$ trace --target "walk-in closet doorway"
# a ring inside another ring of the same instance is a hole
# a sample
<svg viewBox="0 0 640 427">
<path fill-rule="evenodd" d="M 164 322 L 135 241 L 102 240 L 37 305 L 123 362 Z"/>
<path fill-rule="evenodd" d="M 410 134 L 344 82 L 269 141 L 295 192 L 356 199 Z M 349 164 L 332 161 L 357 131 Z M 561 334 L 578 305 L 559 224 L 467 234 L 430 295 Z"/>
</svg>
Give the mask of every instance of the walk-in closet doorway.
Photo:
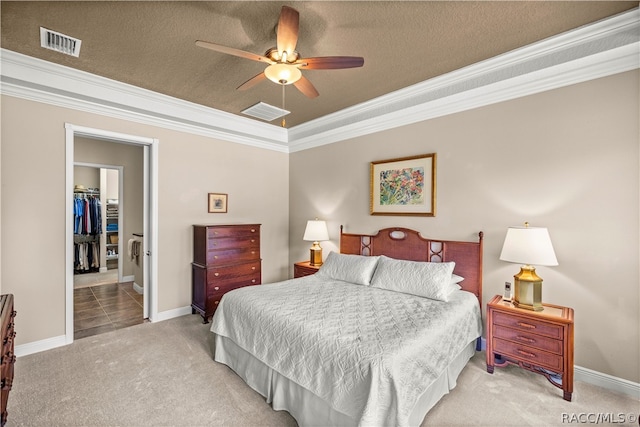
<svg viewBox="0 0 640 427">
<path fill-rule="evenodd" d="M 121 258 L 117 264 L 117 282 L 134 278 L 132 271 L 133 266 L 123 264 L 127 261 L 124 257 L 130 256 L 129 261 L 134 262 L 128 243 L 135 240 L 140 243 L 135 252 L 135 263 L 141 270 L 134 275 L 142 278 L 141 299 L 143 306 L 142 316 L 152 321 L 157 320 L 157 237 L 157 139 L 124 134 L 108 131 L 66 124 L 66 196 L 67 200 L 66 229 L 66 324 L 65 341 L 70 344 L 74 339 L 74 265 L 75 259 L 74 236 L 74 189 L 77 184 L 74 180 L 74 167 L 79 166 L 93 166 L 103 169 L 103 173 L 109 169 L 118 171 L 118 204 L 139 205 L 140 214 L 135 214 L 129 227 L 123 225 L 122 215 L 118 217 L 117 233 L 119 237 L 109 240 L 108 234 L 102 238 L 109 242 L 109 253 L 117 252 Z M 101 162 L 98 157 L 102 152 L 105 160 L 110 158 L 111 151 L 120 153 L 120 160 Z M 139 174 L 136 180 L 126 188 L 127 174 Z M 77 155 L 83 159 L 76 159 Z"/>
</svg>

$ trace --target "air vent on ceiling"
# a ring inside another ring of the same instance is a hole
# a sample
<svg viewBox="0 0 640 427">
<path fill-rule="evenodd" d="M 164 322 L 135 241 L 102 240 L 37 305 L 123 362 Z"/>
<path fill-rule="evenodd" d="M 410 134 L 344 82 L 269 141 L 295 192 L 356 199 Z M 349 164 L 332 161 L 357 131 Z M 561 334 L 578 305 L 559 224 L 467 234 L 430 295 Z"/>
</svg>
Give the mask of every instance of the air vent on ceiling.
<svg viewBox="0 0 640 427">
<path fill-rule="evenodd" d="M 49 49 L 69 55 L 77 57 L 79 56 L 80 48 L 82 41 L 60 33 L 40 27 L 40 31 L 41 47 Z"/>
<path fill-rule="evenodd" d="M 258 103 L 242 111 L 243 114 L 258 118 L 263 120 L 270 121 L 285 116 L 291 112 L 262 102 L 258 102 Z"/>
</svg>

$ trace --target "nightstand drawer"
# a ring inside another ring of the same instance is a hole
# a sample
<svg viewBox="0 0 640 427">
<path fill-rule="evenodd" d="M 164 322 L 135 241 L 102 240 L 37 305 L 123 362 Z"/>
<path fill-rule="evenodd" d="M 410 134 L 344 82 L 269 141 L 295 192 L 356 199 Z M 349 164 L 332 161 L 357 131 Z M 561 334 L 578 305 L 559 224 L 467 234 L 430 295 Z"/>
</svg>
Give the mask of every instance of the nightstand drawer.
<svg viewBox="0 0 640 427">
<path fill-rule="evenodd" d="M 312 275 L 318 272 L 320 266 L 314 265 L 310 265 L 309 261 L 305 261 L 303 262 L 299 262 L 294 264 L 294 278 L 298 278 L 306 276 Z"/>
<path fill-rule="evenodd" d="M 510 341 L 494 338 L 493 341 L 493 350 L 495 353 L 502 354 L 527 363 L 538 366 L 546 367 L 557 373 L 563 372 L 563 360 L 562 356 L 546 352 L 536 348 L 518 344 Z"/>
<path fill-rule="evenodd" d="M 512 341 L 520 344 L 555 353 L 559 355 L 563 355 L 563 343 L 561 340 L 553 339 L 546 337 L 529 333 L 525 331 L 510 328 L 499 325 L 494 325 L 494 337 Z"/>
<path fill-rule="evenodd" d="M 505 326 L 530 333 L 542 335 L 557 339 L 562 339 L 564 330 L 563 326 L 528 318 L 511 315 L 497 311 L 493 314 L 493 323 Z"/>
</svg>

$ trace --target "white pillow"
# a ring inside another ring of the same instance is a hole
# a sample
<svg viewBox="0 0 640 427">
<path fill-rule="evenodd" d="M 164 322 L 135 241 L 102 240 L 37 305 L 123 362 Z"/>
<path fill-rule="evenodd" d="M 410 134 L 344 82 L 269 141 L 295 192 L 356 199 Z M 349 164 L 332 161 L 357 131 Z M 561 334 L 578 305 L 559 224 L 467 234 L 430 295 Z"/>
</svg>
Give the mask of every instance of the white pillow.
<svg viewBox="0 0 640 427">
<path fill-rule="evenodd" d="M 398 260 L 381 256 L 371 282 L 371 286 L 429 298 L 441 301 L 448 301 L 448 297 L 452 290 L 452 273 L 455 266 L 455 262 L 443 262 L 439 263 Z"/>
<path fill-rule="evenodd" d="M 451 277 L 451 284 L 454 285 L 458 284 L 464 280 L 464 277 L 454 274 L 452 274 Z"/>
<path fill-rule="evenodd" d="M 366 256 L 336 253 L 330 252 L 325 261 L 321 266 L 315 276 L 319 276 L 366 286 L 370 285 L 373 274 L 379 258 L 378 256 Z"/>
<path fill-rule="evenodd" d="M 459 283 L 463 281 L 464 277 L 454 274 L 452 274 L 451 278 L 449 294 L 457 290 L 461 290 L 463 288 L 462 287 Z"/>
</svg>

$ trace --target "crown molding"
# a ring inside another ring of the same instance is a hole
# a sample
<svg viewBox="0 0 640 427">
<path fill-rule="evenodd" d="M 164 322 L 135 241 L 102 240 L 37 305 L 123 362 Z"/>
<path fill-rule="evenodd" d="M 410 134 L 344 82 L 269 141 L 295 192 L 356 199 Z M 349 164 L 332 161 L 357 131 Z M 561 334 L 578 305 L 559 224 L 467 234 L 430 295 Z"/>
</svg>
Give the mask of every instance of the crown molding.
<svg viewBox="0 0 640 427">
<path fill-rule="evenodd" d="M 289 142 L 290 152 L 299 151 L 463 111 L 631 70 L 640 68 L 640 13 L 637 9 L 570 31 L 394 92 L 289 129 Z"/>
<path fill-rule="evenodd" d="M 0 93 L 39 102 L 161 127 L 278 151 L 288 152 L 288 137 L 286 129 L 175 98 L 137 87 L 4 49 L 0 49 L 1 72 Z"/>
<path fill-rule="evenodd" d="M 638 8 L 437 77 L 297 126 L 287 129 L 199 105 L 0 48 L 0 94 L 12 96 L 59 106 L 281 152 L 295 152 L 467 110 L 635 69 L 640 68 L 640 13 Z"/>
</svg>

